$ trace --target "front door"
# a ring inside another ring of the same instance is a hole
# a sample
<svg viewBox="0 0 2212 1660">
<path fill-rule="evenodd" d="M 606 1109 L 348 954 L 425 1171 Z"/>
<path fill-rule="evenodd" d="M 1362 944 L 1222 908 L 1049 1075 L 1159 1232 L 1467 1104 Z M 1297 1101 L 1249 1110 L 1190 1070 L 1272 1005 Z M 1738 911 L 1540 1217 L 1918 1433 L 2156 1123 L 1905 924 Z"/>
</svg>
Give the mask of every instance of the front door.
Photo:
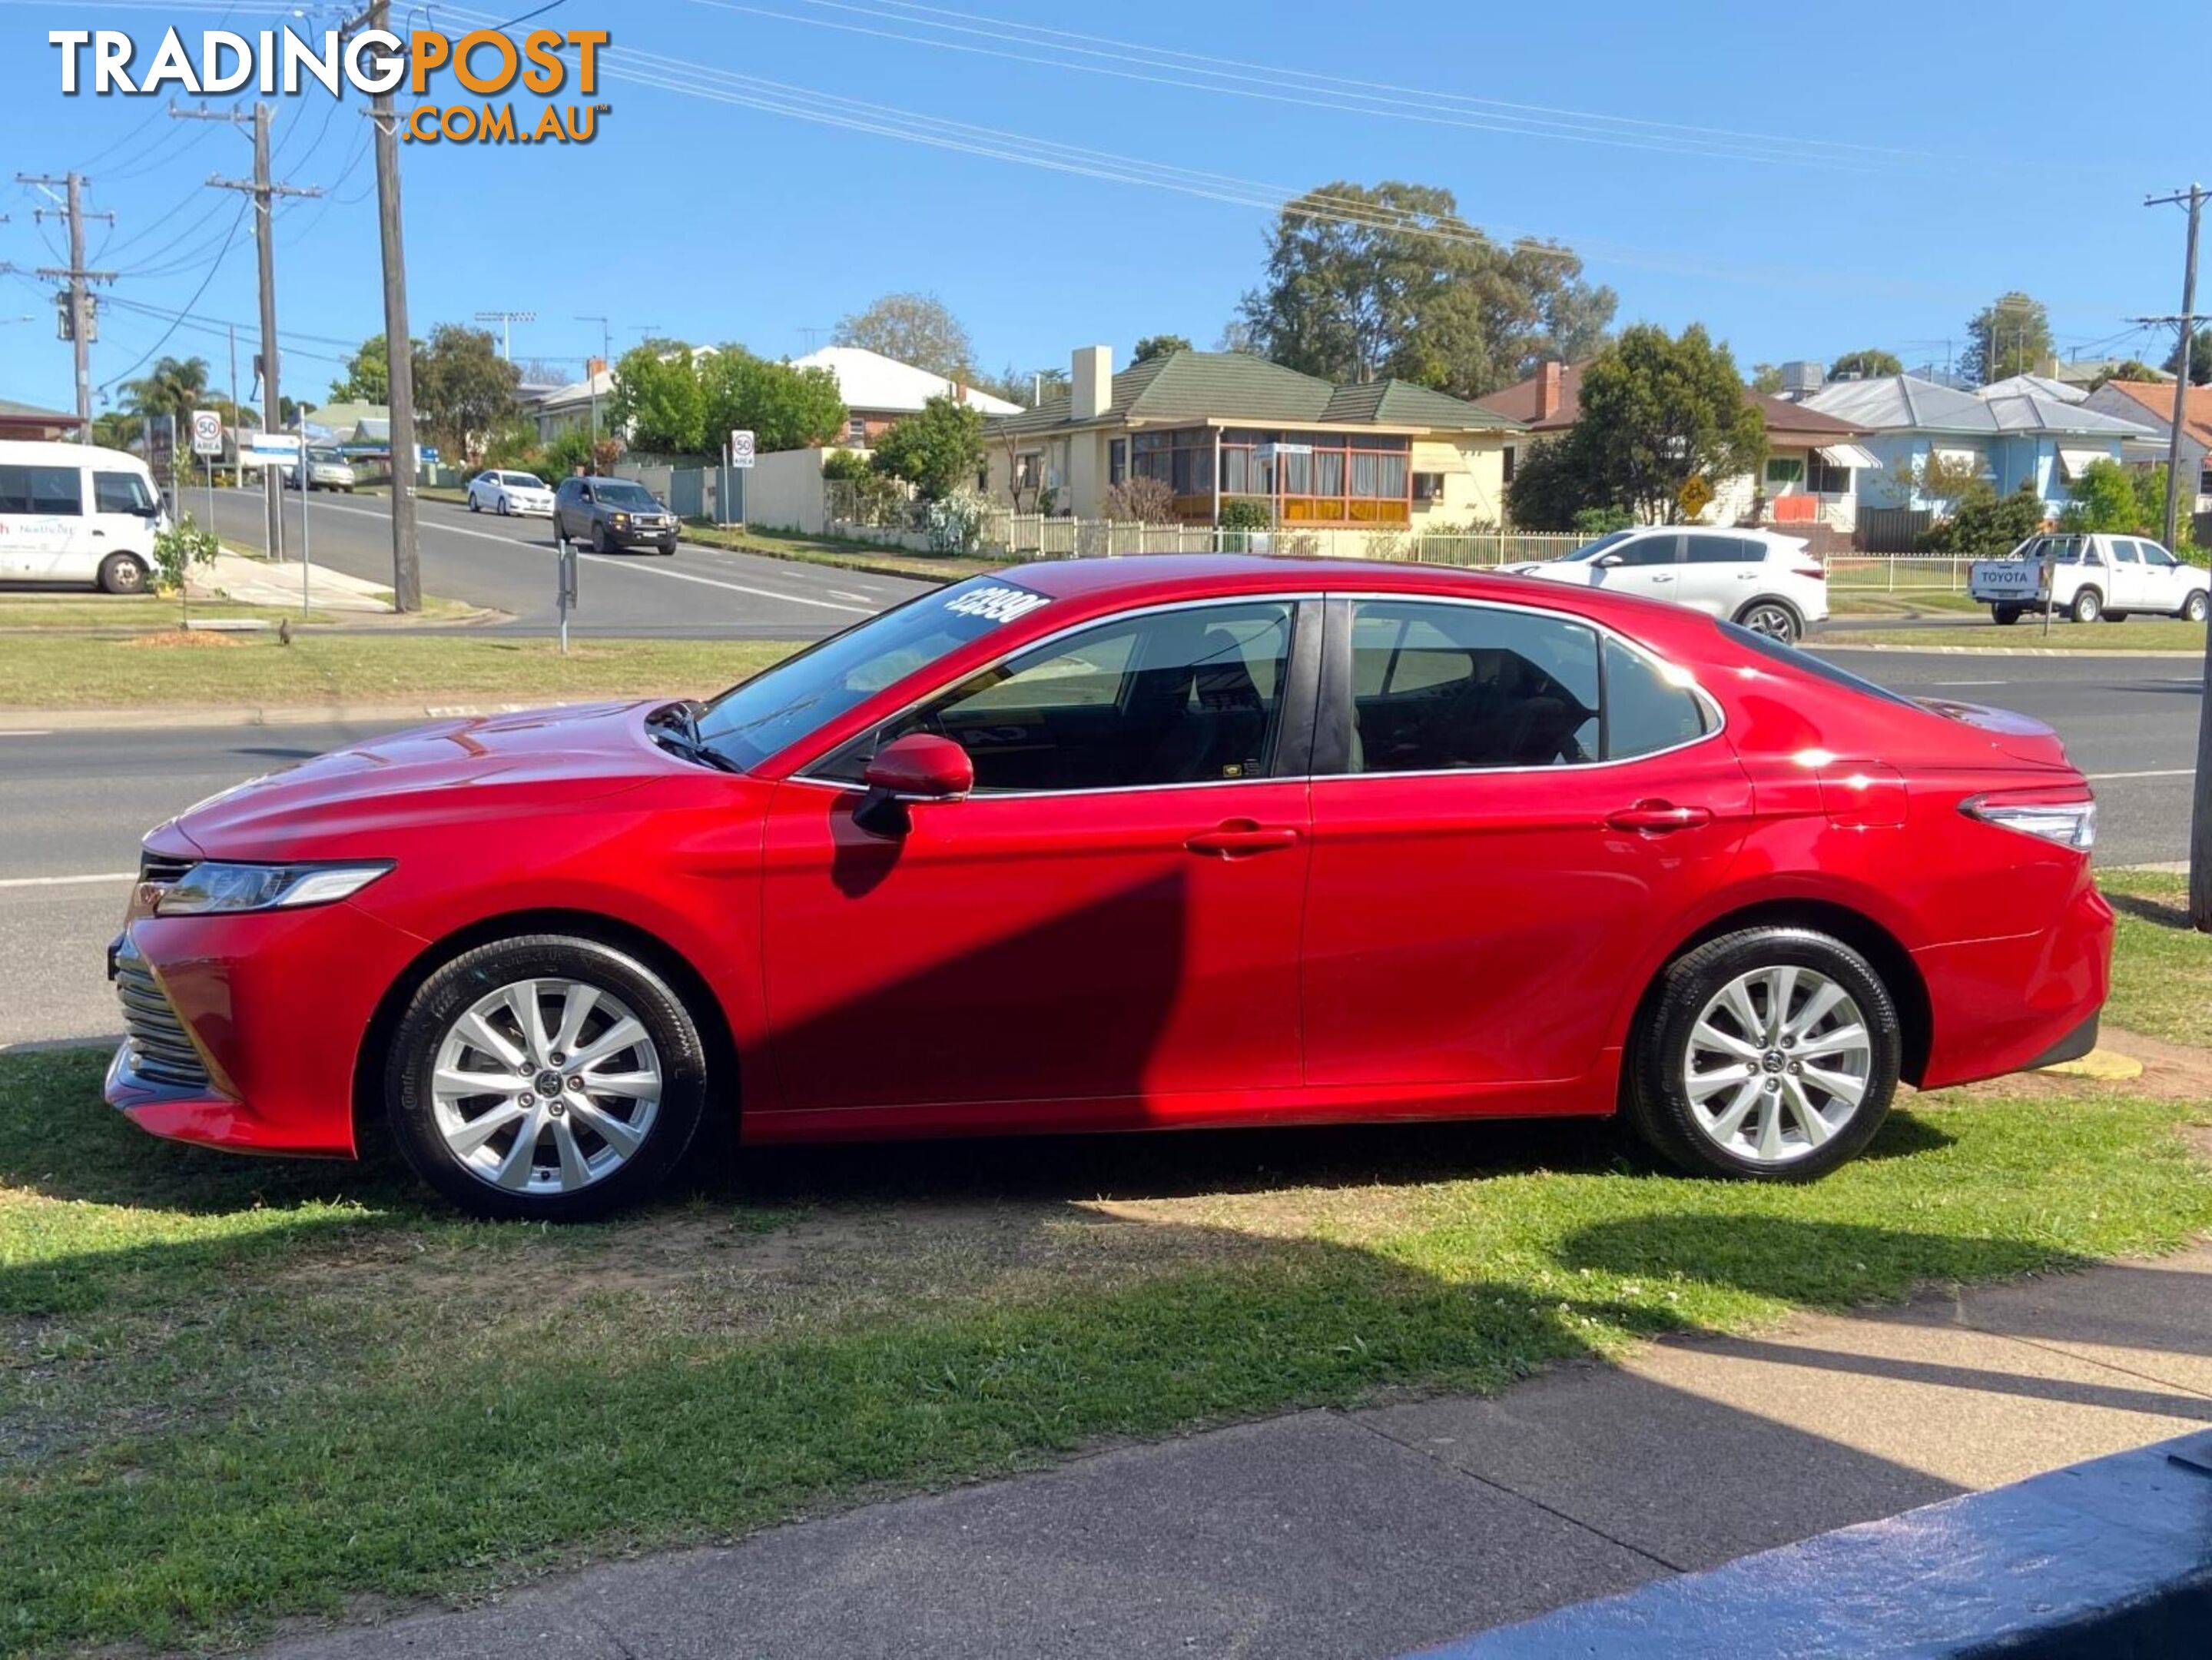
<svg viewBox="0 0 2212 1660">
<path fill-rule="evenodd" d="M 1433 601 L 1360 600 L 1352 608 L 1348 674 L 1334 615 L 1325 687 L 1349 682 L 1353 738 L 1339 776 L 1316 777 L 1304 983 L 1308 1081 L 1316 1086 L 1530 1083 L 1580 1078 L 1598 1064 L 1649 943 L 1722 876 L 1749 825 L 1750 786 L 1700 698 L 1638 651 L 1581 623 L 1516 608 Z"/>
<path fill-rule="evenodd" d="M 1306 782 L 1278 752 L 1310 716 L 1311 673 L 1291 671 L 1298 605 L 1274 600 L 1169 608 L 1095 625 L 1036 646 L 887 723 L 779 787 L 766 824 L 763 949 L 772 1059 L 785 1106 L 808 1110 L 1060 1102 L 1134 1123 L 1218 1110 L 1226 1093 L 1256 1100 L 1299 1082 L 1298 932 L 1310 841 Z M 912 804 L 904 834 L 877 835 L 854 823 L 860 773 L 880 743 L 916 729 L 952 737 L 976 763 L 975 792 L 963 800 Z"/>
<path fill-rule="evenodd" d="M 1682 537 L 1672 532 L 1632 537 L 1601 559 L 1595 575 L 1595 585 L 1608 590 L 1661 600 L 1679 601 Z"/>
</svg>

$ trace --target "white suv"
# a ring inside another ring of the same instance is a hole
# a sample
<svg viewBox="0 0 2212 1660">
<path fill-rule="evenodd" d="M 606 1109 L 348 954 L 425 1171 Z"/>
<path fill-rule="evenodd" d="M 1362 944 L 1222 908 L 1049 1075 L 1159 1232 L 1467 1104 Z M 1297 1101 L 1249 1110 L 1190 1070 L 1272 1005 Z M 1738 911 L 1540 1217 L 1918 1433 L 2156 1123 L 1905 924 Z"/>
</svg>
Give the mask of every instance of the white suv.
<svg viewBox="0 0 2212 1660">
<path fill-rule="evenodd" d="M 1555 561 L 1504 565 L 1505 572 L 1671 601 L 1739 623 L 1784 642 L 1796 642 L 1808 624 L 1826 621 L 1829 615 L 1826 572 L 1804 540 L 1758 529 L 1711 529 L 1661 526 L 1613 532 Z"/>
</svg>

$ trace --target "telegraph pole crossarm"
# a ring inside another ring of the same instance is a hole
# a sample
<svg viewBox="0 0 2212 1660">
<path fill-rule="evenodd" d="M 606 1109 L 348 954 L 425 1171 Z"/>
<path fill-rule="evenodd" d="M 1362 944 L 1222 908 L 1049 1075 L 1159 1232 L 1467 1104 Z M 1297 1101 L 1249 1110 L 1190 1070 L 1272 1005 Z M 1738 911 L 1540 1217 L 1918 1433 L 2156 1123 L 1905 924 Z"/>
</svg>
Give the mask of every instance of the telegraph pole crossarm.
<svg viewBox="0 0 2212 1660">
<path fill-rule="evenodd" d="M 86 270 L 83 226 L 88 217 L 113 224 L 112 213 L 88 214 L 82 204 L 82 189 L 88 181 L 83 174 L 72 171 L 60 177 L 17 173 L 18 183 L 48 191 L 58 185 L 66 191 L 62 209 L 35 209 L 34 220 L 41 223 L 49 216 L 64 218 L 69 232 L 69 265 L 40 269 L 38 277 L 68 282 L 65 332 L 73 347 L 79 442 L 92 441 L 92 392 L 89 350 L 95 316 L 88 283 L 114 281 L 116 272 Z"/>
</svg>

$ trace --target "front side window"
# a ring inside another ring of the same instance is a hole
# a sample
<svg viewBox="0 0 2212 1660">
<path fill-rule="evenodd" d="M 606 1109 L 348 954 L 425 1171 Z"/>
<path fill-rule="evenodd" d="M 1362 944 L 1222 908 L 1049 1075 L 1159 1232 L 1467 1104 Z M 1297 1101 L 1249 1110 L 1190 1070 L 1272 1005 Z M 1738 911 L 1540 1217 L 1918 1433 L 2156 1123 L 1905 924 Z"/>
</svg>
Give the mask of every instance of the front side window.
<svg viewBox="0 0 2212 1660">
<path fill-rule="evenodd" d="M 0 512 L 46 516 L 81 516 L 82 513 L 82 475 L 77 468 L 35 465 L 0 465 Z"/>
<path fill-rule="evenodd" d="M 2179 562 L 2160 544 L 2145 541 L 2139 544 L 2144 562 L 2152 567 L 2163 569 L 2175 567 Z"/>
<path fill-rule="evenodd" d="M 103 471 L 94 473 L 95 511 L 99 513 L 141 516 L 152 512 L 155 501 L 143 477 L 134 472 Z"/>
<path fill-rule="evenodd" d="M 1361 601 L 1355 608 L 1352 641 L 1354 717 L 1350 770 L 1362 774 L 1554 765 L 1598 760 L 1601 748 L 1599 638 L 1592 628 L 1559 618 L 1501 609 L 1403 601 Z"/>
<path fill-rule="evenodd" d="M 1672 535 L 1656 535 L 1632 538 L 1613 550 L 1624 567 L 1640 567 L 1669 565 L 1676 562 L 1678 544 L 1681 538 Z"/>
<path fill-rule="evenodd" d="M 1177 608 L 1101 624 L 1009 659 L 848 745 L 815 774 L 857 782 L 879 745 L 911 732 L 932 732 L 961 744 L 975 764 L 977 793 L 1109 789 L 1221 781 L 1267 776 L 1279 722 L 1294 611 L 1290 602 L 1256 602 Z"/>
</svg>

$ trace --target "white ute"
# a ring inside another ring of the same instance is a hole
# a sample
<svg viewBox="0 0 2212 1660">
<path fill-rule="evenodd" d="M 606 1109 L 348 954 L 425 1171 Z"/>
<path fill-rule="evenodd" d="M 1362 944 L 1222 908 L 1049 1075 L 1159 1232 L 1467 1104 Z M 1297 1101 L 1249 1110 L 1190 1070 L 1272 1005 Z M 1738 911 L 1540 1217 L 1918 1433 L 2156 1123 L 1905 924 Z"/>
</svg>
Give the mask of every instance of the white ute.
<svg viewBox="0 0 2212 1660">
<path fill-rule="evenodd" d="M 2008 624 L 2048 606 L 2077 622 L 2118 621 L 2141 611 L 2200 622 L 2206 618 L 2212 575 L 2182 562 L 2151 538 L 2103 533 L 2054 532 L 2033 535 L 2003 559 L 1975 562 L 1968 575 L 1969 598 L 1990 605 L 1996 623 Z"/>
</svg>

